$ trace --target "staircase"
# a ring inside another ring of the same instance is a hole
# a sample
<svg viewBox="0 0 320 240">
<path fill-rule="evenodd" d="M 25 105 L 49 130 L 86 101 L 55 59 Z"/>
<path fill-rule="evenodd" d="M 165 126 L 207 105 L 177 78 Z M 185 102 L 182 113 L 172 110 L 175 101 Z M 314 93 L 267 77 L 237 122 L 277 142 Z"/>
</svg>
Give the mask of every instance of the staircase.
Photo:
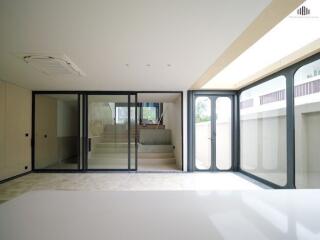
<svg viewBox="0 0 320 240">
<path fill-rule="evenodd" d="M 124 126 L 119 125 L 115 127 L 106 127 L 103 135 L 98 137 L 92 137 L 91 150 L 88 157 L 88 164 L 91 169 L 128 169 L 128 131 Z M 151 138 L 154 143 L 150 144 L 145 141 L 138 144 L 138 170 L 171 170 L 176 168 L 176 160 L 174 154 L 174 150 L 170 139 L 170 144 L 161 143 L 157 138 L 161 138 L 161 134 L 154 134 Z M 131 165 L 134 169 L 135 159 L 135 129 L 131 128 L 131 141 L 130 145 L 131 153 Z M 150 140 L 150 135 L 146 138 Z M 161 132 L 161 129 L 157 130 Z M 144 135 L 143 131 L 141 135 Z"/>
<path fill-rule="evenodd" d="M 174 148 L 171 142 L 171 131 L 166 129 L 141 129 L 140 132 L 139 146 L 138 150 L 139 168 L 141 170 L 151 171 L 164 170 L 169 171 L 173 170 L 177 170 L 176 167 L 176 159 L 174 153 Z"/>
</svg>

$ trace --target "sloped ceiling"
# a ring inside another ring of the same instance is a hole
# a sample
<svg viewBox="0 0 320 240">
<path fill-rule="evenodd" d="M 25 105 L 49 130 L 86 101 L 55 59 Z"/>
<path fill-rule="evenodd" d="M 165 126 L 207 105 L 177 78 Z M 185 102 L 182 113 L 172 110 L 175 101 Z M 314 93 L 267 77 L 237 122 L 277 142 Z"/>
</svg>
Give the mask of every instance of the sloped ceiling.
<svg viewBox="0 0 320 240">
<path fill-rule="evenodd" d="M 269 4 L 271 0 L 159 0 L 21 0 L 1 0 L 0 5 L 0 79 L 34 90 L 186 90 L 193 84 Z M 48 76 L 22 61 L 21 55 L 30 54 L 39 54 L 58 55 L 65 54 L 87 75 L 83 77 L 71 76 Z"/>
</svg>

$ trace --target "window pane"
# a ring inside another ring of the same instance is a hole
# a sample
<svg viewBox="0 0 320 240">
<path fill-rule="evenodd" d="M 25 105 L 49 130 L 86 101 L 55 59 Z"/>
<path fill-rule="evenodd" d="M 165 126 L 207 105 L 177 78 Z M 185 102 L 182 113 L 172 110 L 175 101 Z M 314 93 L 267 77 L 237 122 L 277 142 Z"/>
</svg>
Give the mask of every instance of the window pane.
<svg viewBox="0 0 320 240">
<path fill-rule="evenodd" d="M 241 93 L 240 98 L 240 136 L 241 145 L 240 149 L 241 153 L 241 169 L 262 178 L 279 185 L 284 186 L 287 181 L 287 177 L 286 132 L 286 79 L 283 75 L 251 88 Z"/>
<path fill-rule="evenodd" d="M 231 99 L 227 97 L 218 97 L 216 101 L 216 160 L 217 168 L 221 170 L 227 170 L 231 168 L 231 148 L 232 144 L 231 139 L 231 132 L 232 128 L 231 123 L 231 111 L 232 113 L 231 104 Z"/>
<path fill-rule="evenodd" d="M 295 113 L 295 154 L 296 188 L 320 188 L 320 150 L 319 146 L 320 138 L 320 60 L 317 60 L 300 68 L 296 73 L 294 77 Z"/>
<path fill-rule="evenodd" d="M 195 126 L 195 149 L 196 147 L 195 156 L 195 164 L 197 169 L 204 170 L 209 169 L 211 165 L 211 100 L 207 97 L 197 97 L 195 104 L 195 119 L 196 121 Z"/>
<path fill-rule="evenodd" d="M 116 123 L 119 124 L 123 124 L 127 123 L 128 119 L 128 106 L 123 106 L 119 107 L 116 107 Z"/>
<path fill-rule="evenodd" d="M 143 107 L 143 120 L 146 121 L 146 120 L 149 121 L 153 123 L 157 120 L 156 113 L 156 108 L 154 107 Z"/>
</svg>

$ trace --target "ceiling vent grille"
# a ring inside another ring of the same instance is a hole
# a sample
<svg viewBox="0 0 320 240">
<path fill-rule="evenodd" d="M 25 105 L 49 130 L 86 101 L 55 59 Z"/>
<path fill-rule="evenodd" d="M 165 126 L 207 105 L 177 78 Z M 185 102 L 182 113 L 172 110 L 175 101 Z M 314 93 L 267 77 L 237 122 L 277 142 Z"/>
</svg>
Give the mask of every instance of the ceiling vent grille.
<svg viewBox="0 0 320 240">
<path fill-rule="evenodd" d="M 84 74 L 69 58 L 65 56 L 61 57 L 48 56 L 44 55 L 27 55 L 22 57 L 25 63 L 30 64 L 45 74 L 52 76 L 71 75 L 84 76 Z"/>
</svg>

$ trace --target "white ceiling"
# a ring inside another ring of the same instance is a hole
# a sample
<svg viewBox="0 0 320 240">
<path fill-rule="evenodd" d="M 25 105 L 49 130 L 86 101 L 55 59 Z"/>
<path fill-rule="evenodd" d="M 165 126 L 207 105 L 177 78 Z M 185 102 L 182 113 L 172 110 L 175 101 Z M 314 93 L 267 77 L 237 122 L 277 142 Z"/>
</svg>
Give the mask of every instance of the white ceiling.
<svg viewBox="0 0 320 240">
<path fill-rule="evenodd" d="M 134 0 L 22 0 L 0 0 L 0 79 L 10 82 L 35 90 L 184 90 L 189 88 L 229 46 L 272 0 Z M 45 75 L 35 68 L 25 63 L 18 57 L 25 53 L 60 55 L 65 54 L 87 75 L 83 77 L 54 77 Z"/>
</svg>

